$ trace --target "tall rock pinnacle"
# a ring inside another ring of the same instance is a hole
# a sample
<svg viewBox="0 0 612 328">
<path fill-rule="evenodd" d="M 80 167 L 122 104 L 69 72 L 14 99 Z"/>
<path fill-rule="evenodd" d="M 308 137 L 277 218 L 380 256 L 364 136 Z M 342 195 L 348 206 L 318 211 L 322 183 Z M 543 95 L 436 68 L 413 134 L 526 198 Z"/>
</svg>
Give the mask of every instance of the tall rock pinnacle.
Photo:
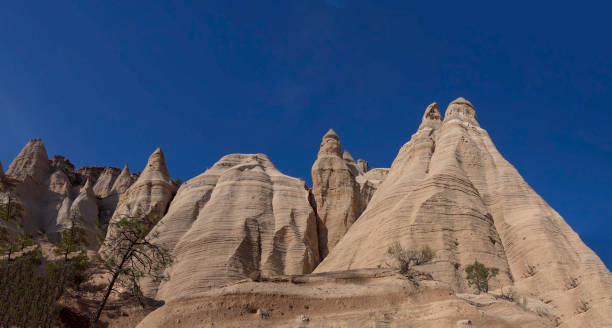
<svg viewBox="0 0 612 328">
<path fill-rule="evenodd" d="M 41 139 L 32 139 L 27 143 L 18 156 L 14 159 L 6 173 L 7 175 L 22 181 L 26 181 L 26 179 L 29 175 L 37 184 L 43 184 L 46 180 L 51 172 L 48 155 L 44 145 Z"/>
<path fill-rule="evenodd" d="M 321 254 L 321 259 L 325 257 L 334 247 L 361 213 L 362 207 L 360 200 L 360 187 L 356 180 L 356 166 L 349 153 L 345 151 L 346 159 L 342 157 L 340 139 L 332 128 L 323 137 L 317 159 L 313 165 L 312 170 L 313 187 L 312 191 L 317 207 L 317 213 L 321 221 L 318 227 L 319 241 L 319 247 Z M 351 167 L 346 163 L 351 160 Z"/>
</svg>

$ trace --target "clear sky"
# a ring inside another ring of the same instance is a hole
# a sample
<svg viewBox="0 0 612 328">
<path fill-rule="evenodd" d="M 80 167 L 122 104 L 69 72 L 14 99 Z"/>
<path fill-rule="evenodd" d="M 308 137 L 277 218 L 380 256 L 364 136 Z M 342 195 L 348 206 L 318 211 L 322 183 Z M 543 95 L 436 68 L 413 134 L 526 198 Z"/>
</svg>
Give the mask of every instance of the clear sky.
<svg viewBox="0 0 612 328">
<path fill-rule="evenodd" d="M 310 181 L 310 170 L 324 132 L 333 127 L 354 157 L 367 159 L 373 167 L 389 167 L 400 148 L 416 130 L 426 105 L 436 100 L 442 109 L 460 95 L 474 103 L 482 127 L 488 130 L 500 152 L 612 268 L 612 209 L 610 200 L 612 180 L 612 46 L 609 2 L 527 2 L 302 0 L 298 1 L 196 1 L 192 3 L 145 1 L 84 1 L 76 2 L 54 1 L 3 1 L 0 7 L 0 158 L 5 168 L 30 138 L 42 138 L 50 155 L 65 154 L 75 165 L 129 165 L 135 172 L 142 169 L 150 152 L 162 146 L 172 175 L 187 181 L 227 153 L 266 153 L 283 173 Z"/>
</svg>

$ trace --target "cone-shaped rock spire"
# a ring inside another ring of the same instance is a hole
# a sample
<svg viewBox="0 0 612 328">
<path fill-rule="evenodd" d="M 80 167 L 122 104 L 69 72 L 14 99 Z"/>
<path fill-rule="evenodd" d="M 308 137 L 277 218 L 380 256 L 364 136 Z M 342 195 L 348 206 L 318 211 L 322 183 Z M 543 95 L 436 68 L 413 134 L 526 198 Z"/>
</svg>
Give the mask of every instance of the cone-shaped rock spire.
<svg viewBox="0 0 612 328">
<path fill-rule="evenodd" d="M 138 180 L 159 180 L 164 181 L 171 180 L 169 171 L 166 164 L 165 157 L 161 149 L 162 148 L 157 148 L 149 158 L 147 164 L 145 168 L 141 174 Z"/>
<path fill-rule="evenodd" d="M 436 101 L 427 107 L 423 115 L 421 125 L 419 126 L 419 130 L 428 127 L 434 129 L 436 129 L 440 127 L 442 123 L 442 117 L 439 110 Z"/>
<path fill-rule="evenodd" d="M 469 123 L 476 126 L 480 126 L 477 120 L 476 113 L 474 106 L 467 100 L 461 97 L 459 97 L 449 104 L 445 113 L 444 123 L 455 119 L 457 119 Z"/>
<path fill-rule="evenodd" d="M 123 194 L 134 182 L 134 180 L 129 170 L 129 168 L 127 164 L 126 163 L 123 169 L 113 184 L 111 191 L 113 192 L 117 192 L 119 194 Z"/>
<path fill-rule="evenodd" d="M 22 181 L 25 181 L 29 175 L 33 180 L 39 184 L 44 184 L 50 173 L 50 167 L 48 155 L 44 145 L 41 139 L 32 139 L 27 143 L 18 156 L 14 159 L 6 173 L 7 175 Z"/>
<path fill-rule="evenodd" d="M 125 193 L 121 194 L 117 208 L 111 220 L 112 221 L 122 215 L 132 214 L 140 209 L 144 215 L 153 215 L 159 218 L 165 213 L 169 204 L 177 190 L 177 186 L 172 180 L 165 162 L 164 154 L 159 147 L 149 158 L 146 166 L 134 184 L 129 187 Z M 114 187 L 129 173 L 126 165 L 120 176 L 118 177 Z"/>
<path fill-rule="evenodd" d="M 321 223 L 318 228 L 319 240 L 319 248 L 323 259 L 342 237 L 357 218 L 361 211 L 360 194 L 360 188 L 355 179 L 358 173 L 354 161 L 348 152 L 344 152 L 347 157 L 343 158 L 341 154 L 341 144 L 338 136 L 331 128 L 323 138 L 318 156 L 312 168 L 313 193 Z M 349 158 L 352 162 L 348 163 L 345 158 Z"/>
</svg>

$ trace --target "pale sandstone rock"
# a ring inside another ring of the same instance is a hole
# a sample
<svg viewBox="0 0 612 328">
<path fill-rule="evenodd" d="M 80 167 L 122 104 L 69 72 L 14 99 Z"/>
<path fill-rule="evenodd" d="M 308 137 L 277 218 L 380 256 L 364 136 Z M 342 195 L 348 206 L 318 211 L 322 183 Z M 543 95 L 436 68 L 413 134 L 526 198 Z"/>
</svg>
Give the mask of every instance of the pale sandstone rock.
<svg viewBox="0 0 612 328">
<path fill-rule="evenodd" d="M 341 144 L 338 136 L 332 128 L 324 136 L 320 148 L 317 159 L 313 165 L 312 172 L 313 187 L 312 191 L 317 209 L 317 214 L 320 220 L 318 227 L 319 246 L 322 259 L 330 252 L 345 234 L 360 214 L 362 209 L 360 190 L 359 184 L 354 179 L 358 173 L 354 161 L 347 151 L 343 159 L 341 152 Z"/>
<path fill-rule="evenodd" d="M 358 159 L 356 164 L 359 172 L 361 172 L 361 174 L 365 174 L 366 173 L 370 170 L 369 163 L 366 161 L 362 159 Z"/>
<path fill-rule="evenodd" d="M 157 296 L 164 300 L 189 297 L 195 293 L 223 283 L 246 278 L 253 272 L 260 272 L 265 276 L 285 274 L 310 273 L 319 261 L 316 231 L 316 216 L 308 201 L 309 194 L 304 181 L 289 177 L 279 172 L 264 154 L 233 154 L 224 157 L 205 173 L 185 183 L 173 203 L 170 210 L 155 230 L 167 235 L 159 240 L 162 244 L 170 246 L 176 244 L 172 251 L 176 262 L 170 270 L 170 280 L 160 286 Z"/>
<path fill-rule="evenodd" d="M 64 198 L 57 216 L 57 224 L 56 231 L 59 232 L 71 227 L 71 215 L 77 215 L 78 224 L 87 232 L 86 241 L 89 248 L 94 249 L 98 247 L 98 242 L 96 237 L 97 233 L 96 223 L 98 222 L 98 211 L 97 200 L 92 188 L 90 180 L 88 179 L 83 187 L 82 186 L 77 197 L 73 201 L 68 197 Z"/>
<path fill-rule="evenodd" d="M 115 208 L 117 201 L 117 196 L 102 199 L 98 200 L 92 188 L 100 189 L 104 194 L 108 189 L 108 185 L 104 183 L 104 172 L 120 172 L 115 168 L 106 168 L 94 166 L 83 167 L 75 171 L 73 164 L 63 156 L 55 155 L 52 160 L 48 159 L 46 150 L 43 143 L 40 139 L 32 139 L 23 149 L 11 165 L 11 175 L 17 183 L 13 196 L 24 206 L 24 213 L 22 221 L 27 232 L 34 233 L 42 229 L 53 238 L 57 237 L 59 232 L 66 227 L 69 220 L 71 211 L 78 209 L 85 218 L 85 227 L 90 238 L 90 248 L 94 249 L 97 247 L 94 236 L 96 234 L 95 221 L 99 220 L 99 208 L 103 208 L 108 212 L 105 221 L 107 222 Z M 98 181 L 95 188 L 93 185 L 94 181 Z"/>
<path fill-rule="evenodd" d="M 134 183 L 134 180 L 132 174 L 130 173 L 128 165 L 126 164 L 120 174 L 116 179 L 113 184 L 111 191 L 115 192 L 118 194 L 122 194 L 128 190 L 130 186 Z"/>
<path fill-rule="evenodd" d="M 67 175 L 61 170 L 55 170 L 49 179 L 49 190 L 55 193 L 65 196 L 69 196 L 71 188 L 71 184 L 69 179 Z"/>
<path fill-rule="evenodd" d="M 6 173 L 9 176 L 23 182 L 28 176 L 32 178 L 33 181 L 39 184 L 44 184 L 50 173 L 50 166 L 47 153 L 41 139 L 32 139 L 27 143 L 18 156 L 14 159 Z"/>
<path fill-rule="evenodd" d="M 113 186 L 116 179 L 120 174 L 120 172 L 117 168 L 111 167 L 106 167 L 100 175 L 95 184 L 93 188 L 93 191 L 96 196 L 100 198 L 104 198 L 110 196 L 113 191 Z"/>
<path fill-rule="evenodd" d="M 371 199 L 382 183 L 386 178 L 389 172 L 389 168 L 375 168 L 368 171 L 364 174 L 362 174 L 356 177 L 356 181 L 359 183 L 360 187 L 362 210 L 364 210 Z"/>
<path fill-rule="evenodd" d="M 146 166 L 138 178 L 125 192 L 120 195 L 118 205 L 111 219 L 111 223 L 122 215 L 133 215 L 140 210 L 143 215 L 148 215 L 160 218 L 164 215 L 169 204 L 177 190 L 177 186 L 172 180 L 168 170 L 162 150 L 159 147 L 149 158 Z M 113 190 L 119 192 L 123 187 L 129 173 L 127 165 L 113 186 Z"/>
<path fill-rule="evenodd" d="M 449 104 L 443 124 L 434 105 L 429 106 L 420 128 L 401 149 L 390 170 L 388 177 L 374 195 L 368 207 L 330 255 L 317 267 L 316 272 L 374 267 L 388 261 L 385 250 L 393 241 L 400 241 L 406 246 L 418 246 L 428 244 L 436 253 L 435 261 L 422 269 L 433 273 L 434 278 L 449 283 L 457 290 L 466 289 L 464 267 L 476 260 L 500 269 L 499 280 L 491 282 L 495 288 L 513 283 L 519 292 L 538 296 L 554 306 L 562 327 L 593 327 L 612 325 L 612 275 L 601 261 L 580 239 L 554 210 L 530 188 L 513 166 L 504 159 L 494 146 L 487 132 L 479 127 L 474 107 L 462 97 Z M 589 310 L 580 314 L 580 300 L 589 302 Z"/>
</svg>

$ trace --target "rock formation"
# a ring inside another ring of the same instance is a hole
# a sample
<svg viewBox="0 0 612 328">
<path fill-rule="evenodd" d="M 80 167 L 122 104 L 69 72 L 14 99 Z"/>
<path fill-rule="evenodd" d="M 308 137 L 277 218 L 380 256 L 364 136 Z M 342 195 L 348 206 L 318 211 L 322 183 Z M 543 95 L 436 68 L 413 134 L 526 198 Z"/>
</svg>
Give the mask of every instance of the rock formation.
<svg viewBox="0 0 612 328">
<path fill-rule="evenodd" d="M 267 156 L 260 154 L 232 154 L 224 157 L 210 169 L 182 185 L 167 214 L 153 230 L 162 236 L 159 242 L 172 249 L 176 261 L 170 271 L 170 280 L 160 286 L 157 296 L 162 299 L 184 298 L 222 283 L 246 278 L 254 272 L 266 276 L 284 274 L 310 273 L 320 261 L 317 243 L 315 214 L 308 201 L 309 194 L 304 181 L 286 176 L 277 170 Z"/>
<path fill-rule="evenodd" d="M 106 167 L 101 174 L 97 180 L 93 188 L 93 191 L 96 196 L 100 198 L 104 198 L 110 196 L 113 191 L 113 186 L 116 179 L 119 176 L 120 172 L 117 168 L 111 167 Z"/>
<path fill-rule="evenodd" d="M 135 215 L 137 211 L 142 211 L 142 215 L 149 215 L 161 218 L 165 213 L 178 188 L 171 178 L 165 160 L 162 150 L 158 148 L 150 156 L 146 166 L 138 178 L 125 192 L 120 195 L 118 204 L 111 219 L 111 223 L 122 215 Z M 118 191 L 124 187 L 129 173 L 127 165 L 114 184 L 113 189 Z"/>
<path fill-rule="evenodd" d="M 432 273 L 435 279 L 451 284 L 457 291 L 465 290 L 464 268 L 475 260 L 500 269 L 499 281 L 493 281 L 493 289 L 512 284 L 522 293 L 537 296 L 554 307 L 564 327 L 584 326 L 585 322 L 612 324 L 612 276 L 601 261 L 580 239 L 554 210 L 530 188 L 513 166 L 504 159 L 494 146 L 487 132 L 479 126 L 473 105 L 462 97 L 449 104 L 443 121 L 435 103 L 428 107 L 418 130 L 400 150 L 385 180 L 374 195 L 365 211 L 331 253 L 317 268 L 315 272 L 320 272 L 373 267 L 385 264 L 387 247 L 394 241 L 399 241 L 405 246 L 429 245 L 435 252 L 435 261 L 422 269 Z M 589 310 L 583 313 L 586 307 L 578 305 L 587 302 Z"/>
<path fill-rule="evenodd" d="M 312 168 L 313 194 L 317 210 L 317 214 L 320 220 L 318 227 L 319 247 L 323 259 L 335 246 L 355 221 L 361 212 L 362 208 L 359 184 L 354 179 L 359 173 L 351 156 L 346 150 L 343 157 L 341 150 L 341 144 L 338 136 L 332 128 L 323 137 L 317 158 Z"/>
<path fill-rule="evenodd" d="M 114 182 L 112 187 L 111 190 L 119 194 L 122 194 L 127 191 L 127 190 L 134 182 L 134 178 L 132 174 L 130 173 L 128 165 L 126 164 L 121 172 Z"/>
<path fill-rule="evenodd" d="M 362 212 L 366 208 L 374 194 L 382 183 L 386 178 L 390 169 L 384 168 L 374 168 L 356 177 L 356 180 L 360 187 L 361 202 L 362 206 Z M 363 167 L 368 167 L 367 162 L 363 161 L 366 165 Z"/>
<path fill-rule="evenodd" d="M 27 143 L 18 156 L 14 159 L 6 173 L 8 175 L 20 181 L 25 182 L 29 176 L 34 182 L 42 185 L 45 183 L 51 170 L 47 153 L 41 139 L 32 139 Z"/>
<path fill-rule="evenodd" d="M 113 177 L 119 175 L 119 170 L 115 168 L 91 166 L 83 167 L 75 171 L 75 167 L 69 160 L 62 156 L 56 155 L 50 161 L 42 139 L 31 139 L 11 164 L 6 175 L 15 181 L 16 185 L 13 196 L 24 208 L 22 220 L 26 232 L 34 233 L 44 231 L 53 238 L 57 237 L 58 232 L 69 226 L 70 214 L 77 209 L 85 222 L 85 227 L 89 235 L 89 245 L 93 250 L 97 247 L 95 223 L 101 218 L 103 223 L 108 222 L 115 209 L 120 191 L 126 189 L 133 183 L 130 176 L 123 178 L 119 186 L 114 191 Z"/>
<path fill-rule="evenodd" d="M 64 198 L 57 215 L 56 232 L 70 228 L 71 225 L 72 215 L 78 215 L 77 219 L 87 233 L 86 239 L 88 248 L 96 249 L 98 246 L 98 242 L 96 236 L 96 224 L 98 220 L 98 209 L 97 200 L 92 188 L 90 180 L 87 180 L 84 186 L 82 186 L 77 197 L 73 201 L 68 197 Z"/>
</svg>

